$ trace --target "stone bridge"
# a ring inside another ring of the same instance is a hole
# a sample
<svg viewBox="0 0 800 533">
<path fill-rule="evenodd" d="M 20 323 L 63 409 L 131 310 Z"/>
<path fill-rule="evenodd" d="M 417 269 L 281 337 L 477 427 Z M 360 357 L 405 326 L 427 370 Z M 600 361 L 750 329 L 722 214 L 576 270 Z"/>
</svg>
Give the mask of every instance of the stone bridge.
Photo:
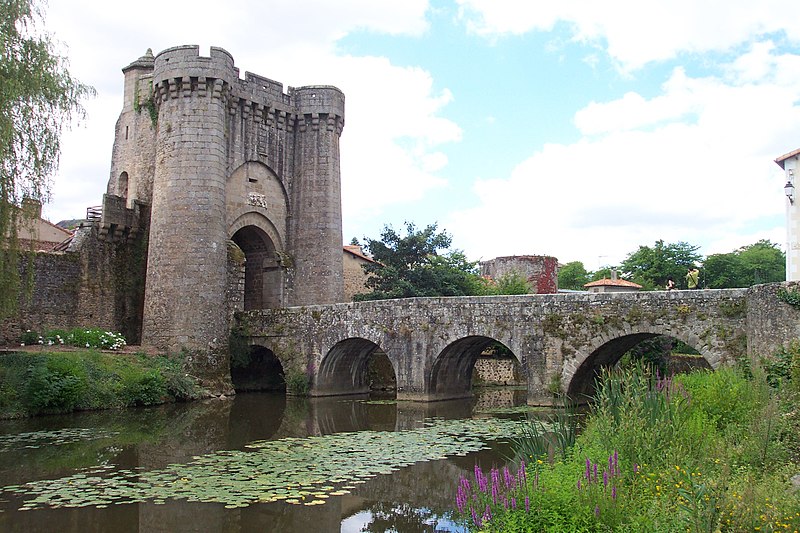
<svg viewBox="0 0 800 533">
<path fill-rule="evenodd" d="M 418 298 L 250 311 L 239 315 L 251 344 L 265 347 L 277 357 L 287 375 L 305 373 L 313 396 L 368 393 L 368 360 L 372 354 L 384 352 L 395 370 L 398 400 L 432 401 L 470 396 L 472 370 L 481 351 L 498 341 L 512 352 L 527 380 L 529 405 L 549 405 L 558 391 L 580 400 L 593 392 L 594 378 L 600 367 L 612 365 L 629 349 L 645 339 L 663 335 L 677 339 L 698 350 L 712 368 L 744 358 L 770 354 L 800 335 L 799 312 L 776 297 L 782 283 L 742 289 L 625 293 L 588 293 L 476 297 Z"/>
</svg>

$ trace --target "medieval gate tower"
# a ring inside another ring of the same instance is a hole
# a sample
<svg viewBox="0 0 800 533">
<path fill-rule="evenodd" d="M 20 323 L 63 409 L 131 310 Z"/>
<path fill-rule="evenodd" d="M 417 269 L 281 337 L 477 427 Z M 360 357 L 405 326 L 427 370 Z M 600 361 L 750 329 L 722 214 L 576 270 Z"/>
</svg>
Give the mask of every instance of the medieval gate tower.
<svg viewBox="0 0 800 533">
<path fill-rule="evenodd" d="M 117 122 L 108 195 L 122 198 L 129 209 L 138 203 L 151 205 L 142 335 L 142 343 L 174 351 L 182 349 L 212 354 L 226 347 L 231 310 L 332 303 L 343 300 L 341 199 L 339 141 L 344 122 L 344 95 L 338 88 L 327 86 L 291 87 L 284 93 L 282 84 L 248 72 L 242 80 L 229 52 L 212 46 L 209 57 L 200 56 L 198 46 L 178 46 L 155 55 L 149 52 L 123 70 L 125 81 L 123 110 Z M 231 267 L 244 253 L 244 281 L 240 270 Z M 244 285 L 244 299 L 230 296 Z"/>
</svg>

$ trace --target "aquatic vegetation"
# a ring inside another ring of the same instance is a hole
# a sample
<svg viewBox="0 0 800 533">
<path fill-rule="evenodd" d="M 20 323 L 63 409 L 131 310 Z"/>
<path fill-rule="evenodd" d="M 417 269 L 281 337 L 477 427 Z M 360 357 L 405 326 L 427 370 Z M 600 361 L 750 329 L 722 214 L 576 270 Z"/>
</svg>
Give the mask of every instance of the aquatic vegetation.
<svg viewBox="0 0 800 533">
<path fill-rule="evenodd" d="M 372 477 L 390 473 L 415 462 L 436 460 L 489 448 L 486 441 L 510 436 L 517 428 L 517 422 L 497 419 L 443 420 L 431 419 L 421 428 L 397 432 L 363 431 L 250 443 L 245 450 L 223 451 L 196 457 L 189 463 L 172 465 L 163 469 L 147 471 L 118 470 L 99 468 L 56 479 L 41 480 L 2 488 L 0 492 L 14 493 L 24 499 L 23 510 L 66 507 L 103 506 L 146 501 L 162 503 L 168 499 L 221 503 L 229 508 L 244 507 L 259 502 L 283 501 L 290 504 L 321 505 L 331 496 L 346 494 Z"/>
<path fill-rule="evenodd" d="M 101 430 L 90 428 L 64 428 L 59 430 L 28 432 L 14 434 L 0 435 L 0 453 L 23 448 L 35 449 L 45 446 L 60 446 L 88 440 L 103 439 L 113 437 L 119 433 L 115 431 Z"/>
</svg>

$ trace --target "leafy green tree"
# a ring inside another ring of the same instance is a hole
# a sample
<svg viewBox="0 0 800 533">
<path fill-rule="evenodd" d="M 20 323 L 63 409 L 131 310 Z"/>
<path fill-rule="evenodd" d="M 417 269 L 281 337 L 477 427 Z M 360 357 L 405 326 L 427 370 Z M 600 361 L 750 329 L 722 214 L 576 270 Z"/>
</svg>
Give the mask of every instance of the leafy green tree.
<svg viewBox="0 0 800 533">
<path fill-rule="evenodd" d="M 698 247 L 682 241 L 675 243 L 666 243 L 662 240 L 657 240 L 652 248 L 647 246 L 640 246 L 637 251 L 628 255 L 621 265 L 626 278 L 643 286 L 644 290 L 651 290 L 663 288 L 666 284 L 668 278 L 672 277 L 676 284 L 680 287 L 688 268 L 700 261 L 701 255 L 697 253 Z"/>
<path fill-rule="evenodd" d="M 18 269 L 18 220 L 25 213 L 20 208 L 23 198 L 46 201 L 49 193 L 49 181 L 58 164 L 62 128 L 69 124 L 73 116 L 83 117 L 82 99 L 93 93 L 93 89 L 81 83 L 70 75 L 65 58 L 57 54 L 53 40 L 41 29 L 42 13 L 37 0 L 0 0 L 0 126 L 0 284 L 4 290 L 0 291 L 0 317 L 9 315 L 15 309 L 20 283 Z"/>
<path fill-rule="evenodd" d="M 532 289 L 532 285 L 526 276 L 518 271 L 514 270 L 498 277 L 495 281 L 497 294 L 504 295 L 518 295 L 531 293 Z"/>
<path fill-rule="evenodd" d="M 768 240 L 762 239 L 753 244 L 742 247 L 735 251 L 723 254 L 712 254 L 707 257 L 703 267 L 707 288 L 723 288 L 746 287 L 756 284 L 781 281 L 785 280 L 785 255 L 778 245 Z"/>
<path fill-rule="evenodd" d="M 354 296 L 357 301 L 413 297 L 474 295 L 486 293 L 486 287 L 478 274 L 476 262 L 468 261 L 463 252 L 456 250 L 441 254 L 451 246 L 452 238 L 445 231 L 439 232 L 435 223 L 419 231 L 413 223 L 406 222 L 406 235 L 401 235 L 390 226 L 384 226 L 380 239 L 365 238 L 367 251 L 377 263 L 364 265 L 365 272 L 369 275 L 366 284 L 371 292 Z"/>
<path fill-rule="evenodd" d="M 583 263 L 579 261 L 575 261 L 564 264 L 558 271 L 558 286 L 560 289 L 579 290 L 583 290 L 583 286 L 590 281 L 590 274 L 585 268 Z"/>
<path fill-rule="evenodd" d="M 610 279 L 612 276 L 612 268 L 614 267 L 608 266 L 604 266 L 595 271 L 589 273 L 590 281 L 597 281 L 603 279 Z"/>
</svg>

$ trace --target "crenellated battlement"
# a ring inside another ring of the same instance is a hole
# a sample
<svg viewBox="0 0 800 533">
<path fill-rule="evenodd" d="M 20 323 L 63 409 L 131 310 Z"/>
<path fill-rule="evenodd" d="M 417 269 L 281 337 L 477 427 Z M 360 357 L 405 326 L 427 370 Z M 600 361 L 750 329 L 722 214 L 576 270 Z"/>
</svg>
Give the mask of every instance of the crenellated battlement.
<svg viewBox="0 0 800 533">
<path fill-rule="evenodd" d="M 231 115 L 241 114 L 245 120 L 253 119 L 257 123 L 289 132 L 295 131 L 296 124 L 299 131 L 320 130 L 341 133 L 344 125 L 344 95 L 337 87 L 325 86 L 288 87 L 288 92 L 284 93 L 282 84 L 268 78 L 249 72 L 245 72 L 245 79 L 239 79 L 239 69 L 235 67 L 232 56 L 222 48 L 212 47 L 210 57 L 200 57 L 198 45 L 173 47 L 160 53 L 155 58 L 152 78 L 155 103 L 159 106 L 167 100 L 183 98 L 218 98 L 224 100 Z"/>
</svg>

